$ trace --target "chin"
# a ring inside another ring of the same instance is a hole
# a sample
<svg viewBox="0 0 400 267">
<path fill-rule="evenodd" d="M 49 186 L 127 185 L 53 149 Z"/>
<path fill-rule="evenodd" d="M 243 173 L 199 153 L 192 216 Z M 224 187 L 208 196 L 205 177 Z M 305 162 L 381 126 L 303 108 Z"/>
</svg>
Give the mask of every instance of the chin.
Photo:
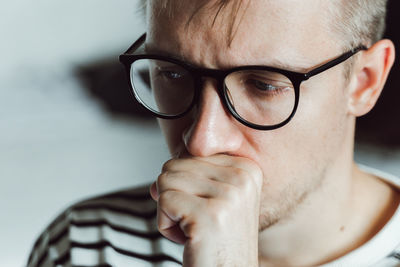
<svg viewBox="0 0 400 267">
<path fill-rule="evenodd" d="M 263 190 L 266 188 L 272 189 L 273 185 L 269 184 L 268 185 L 264 184 L 262 192 L 262 198 L 260 207 L 259 226 L 259 231 L 262 231 L 276 224 L 283 223 L 291 218 L 306 199 L 322 185 L 325 175 L 324 176 L 325 170 L 312 177 L 307 177 L 310 179 L 304 179 L 296 178 L 292 181 L 305 181 L 301 183 L 290 183 L 279 189 L 269 190 Z"/>
</svg>

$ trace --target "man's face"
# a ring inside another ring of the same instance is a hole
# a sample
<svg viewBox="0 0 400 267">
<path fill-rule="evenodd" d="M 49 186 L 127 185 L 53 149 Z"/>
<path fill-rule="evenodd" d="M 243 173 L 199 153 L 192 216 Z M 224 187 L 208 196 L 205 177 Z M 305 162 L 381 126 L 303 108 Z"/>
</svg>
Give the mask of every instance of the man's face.
<svg viewBox="0 0 400 267">
<path fill-rule="evenodd" d="M 160 124 L 173 157 L 200 156 L 204 157 L 220 153 L 252 159 L 259 165 L 263 172 L 264 180 L 263 184 L 260 223 L 262 229 L 289 215 L 297 204 L 322 183 L 327 173 L 332 176 L 331 170 L 351 142 L 348 142 L 351 131 L 346 109 L 348 101 L 343 79 L 343 64 L 314 77 L 308 81 L 302 83 L 298 110 L 294 118 L 284 127 L 270 131 L 260 131 L 249 128 L 236 121 L 224 107 L 217 93 L 216 82 L 211 79 L 205 79 L 200 102 L 186 117 L 176 120 L 160 120 Z M 204 1 L 195 1 L 169 1 L 166 9 L 162 7 L 164 1 L 149 1 L 147 47 L 149 51 L 166 52 L 200 67 L 224 69 L 244 65 L 266 65 L 303 72 L 329 60 L 342 53 L 340 47 L 330 31 L 326 13 L 328 1 L 313 0 L 250 1 L 246 13 L 243 8 L 239 10 L 233 29 L 235 33 L 233 40 L 229 47 L 227 40 L 228 36 L 229 12 L 223 9 L 212 26 L 217 8 L 212 8 L 213 0 L 195 15 L 188 24 L 189 19 L 194 12 Z M 242 7 L 247 6 L 247 1 L 242 1 Z"/>
</svg>

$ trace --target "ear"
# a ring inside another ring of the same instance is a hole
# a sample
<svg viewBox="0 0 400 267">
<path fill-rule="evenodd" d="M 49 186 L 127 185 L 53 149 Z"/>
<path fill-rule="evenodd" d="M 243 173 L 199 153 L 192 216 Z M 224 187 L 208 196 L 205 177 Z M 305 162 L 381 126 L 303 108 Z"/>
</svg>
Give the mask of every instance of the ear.
<svg viewBox="0 0 400 267">
<path fill-rule="evenodd" d="M 350 83 L 349 94 L 349 104 L 348 102 L 349 113 L 355 116 L 361 116 L 369 112 L 374 106 L 382 91 L 395 58 L 395 49 L 392 41 L 385 39 L 376 43 L 367 50 L 362 52 L 353 68 L 353 72 L 352 79 Z"/>
</svg>

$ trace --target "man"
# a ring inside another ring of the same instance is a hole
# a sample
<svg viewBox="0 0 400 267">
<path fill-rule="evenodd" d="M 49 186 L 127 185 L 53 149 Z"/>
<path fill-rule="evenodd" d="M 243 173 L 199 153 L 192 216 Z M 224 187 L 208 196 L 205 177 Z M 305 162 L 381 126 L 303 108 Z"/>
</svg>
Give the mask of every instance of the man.
<svg viewBox="0 0 400 267">
<path fill-rule="evenodd" d="M 355 119 L 371 110 L 379 97 L 394 60 L 394 46 L 390 40 L 380 40 L 384 29 L 386 1 L 367 0 L 333 1 L 309 0 L 252 1 L 224 0 L 182 1 L 155 0 L 146 2 L 146 33 L 120 58 L 127 68 L 135 97 L 158 118 L 172 157 L 163 167 L 160 175 L 150 188 L 150 193 L 155 202 L 148 203 L 149 196 L 141 189 L 124 191 L 84 201 L 64 212 L 40 237 L 30 258 L 29 266 L 77 265 L 92 266 L 148 266 L 152 263 L 168 266 L 181 263 L 185 266 L 400 266 L 400 257 L 396 249 L 400 244 L 399 181 L 392 177 L 359 167 L 353 161 Z"/>
</svg>

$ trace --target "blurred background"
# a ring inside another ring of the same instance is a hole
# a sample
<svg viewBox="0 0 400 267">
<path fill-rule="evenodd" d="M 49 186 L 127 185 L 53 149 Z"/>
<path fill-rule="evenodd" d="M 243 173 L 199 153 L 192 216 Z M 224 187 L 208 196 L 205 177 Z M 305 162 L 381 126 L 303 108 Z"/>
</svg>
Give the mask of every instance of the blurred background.
<svg viewBox="0 0 400 267">
<path fill-rule="evenodd" d="M 124 70 L 118 62 L 118 58 L 144 30 L 137 8 L 137 1 L 127 0 L 92 0 L 70 1 L 34 0 L 1 1 L 0 8 L 0 209 L 0 267 L 24 266 L 31 246 L 44 227 L 63 209 L 81 199 L 97 194 L 148 182 L 158 175 L 160 166 L 167 158 L 167 151 L 155 120 L 137 115 L 127 90 Z"/>
<path fill-rule="evenodd" d="M 30 248 L 37 237 L 44 228 L 60 211 L 78 200 L 101 193 L 150 182 L 158 175 L 160 166 L 169 156 L 155 120 L 145 115 L 129 94 L 124 71 L 117 58 L 144 30 L 136 0 L 85 0 L 79 1 L 23 0 L 3 1 L 0 5 L 0 166 L 0 266 L 23 266 L 27 259 Z M 400 176 L 400 80 L 399 61 L 398 60 L 376 109 L 359 121 L 356 154 L 357 161 Z M 393 14 L 399 11 L 398 2 L 391 0 L 388 34 L 400 49 L 399 33 L 395 28 L 400 22 Z"/>
</svg>

